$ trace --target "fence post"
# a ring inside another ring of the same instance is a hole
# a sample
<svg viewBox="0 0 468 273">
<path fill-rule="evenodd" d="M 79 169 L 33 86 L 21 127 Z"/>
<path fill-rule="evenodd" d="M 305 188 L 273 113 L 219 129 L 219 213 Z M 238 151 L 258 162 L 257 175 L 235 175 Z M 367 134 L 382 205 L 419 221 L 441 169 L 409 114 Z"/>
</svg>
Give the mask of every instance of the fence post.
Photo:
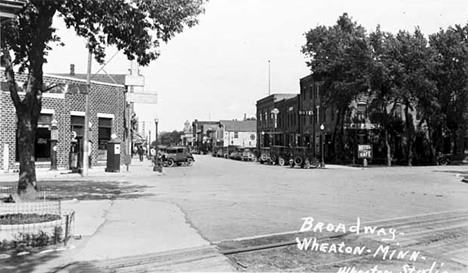
<svg viewBox="0 0 468 273">
<path fill-rule="evenodd" d="M 59 204 L 58 202 L 59 208 L 59 215 L 61 216 L 62 215 L 61 208 L 61 200 L 58 200 Z"/>
<path fill-rule="evenodd" d="M 64 245 L 66 246 L 68 241 L 69 233 L 69 215 L 67 214 L 65 218 L 66 219 L 65 228 L 65 232 Z"/>
</svg>

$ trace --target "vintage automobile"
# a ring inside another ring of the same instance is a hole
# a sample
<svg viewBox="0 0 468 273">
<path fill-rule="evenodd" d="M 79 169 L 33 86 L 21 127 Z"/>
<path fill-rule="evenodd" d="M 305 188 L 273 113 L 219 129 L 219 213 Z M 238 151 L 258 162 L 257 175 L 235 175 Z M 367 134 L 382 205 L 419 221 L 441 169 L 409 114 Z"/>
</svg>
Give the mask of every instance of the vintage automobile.
<svg viewBox="0 0 468 273">
<path fill-rule="evenodd" d="M 231 152 L 229 156 L 230 159 L 237 160 L 241 160 L 242 158 L 242 153 L 241 148 L 237 148 L 237 149 Z"/>
<path fill-rule="evenodd" d="M 291 148 L 291 155 L 289 161 L 290 167 L 293 168 L 297 166 L 307 169 L 312 168 L 316 168 L 319 166 L 319 162 L 315 157 L 315 153 L 313 149 L 314 148 L 300 147 L 293 147 L 295 148 Z"/>
<path fill-rule="evenodd" d="M 190 166 L 193 164 L 194 160 L 194 156 L 190 153 L 188 148 L 183 146 L 168 146 L 164 154 L 163 161 L 168 167 L 172 167 L 176 165 L 179 166 L 183 164 L 188 164 L 186 165 Z"/>
<path fill-rule="evenodd" d="M 263 147 L 258 151 L 258 155 L 257 160 L 260 164 L 268 163 L 271 163 L 270 153 L 271 155 L 270 147 Z"/>
<path fill-rule="evenodd" d="M 241 156 L 241 160 L 244 161 L 254 161 L 255 156 L 253 150 L 249 148 L 241 148 L 241 152 L 242 152 Z"/>
<path fill-rule="evenodd" d="M 229 146 L 224 148 L 223 151 L 223 156 L 226 158 L 231 158 L 231 155 L 232 153 L 237 151 L 238 147 L 239 146 L 231 145 Z"/>
<path fill-rule="evenodd" d="M 289 164 L 289 160 L 291 156 L 291 150 L 292 148 L 284 146 L 272 146 L 270 152 L 271 150 L 270 155 L 271 163 L 274 164 L 279 164 L 280 166 L 284 166 Z"/>
<path fill-rule="evenodd" d="M 220 147 L 213 147 L 212 154 L 213 157 L 217 157 L 219 152 L 222 148 Z"/>
</svg>

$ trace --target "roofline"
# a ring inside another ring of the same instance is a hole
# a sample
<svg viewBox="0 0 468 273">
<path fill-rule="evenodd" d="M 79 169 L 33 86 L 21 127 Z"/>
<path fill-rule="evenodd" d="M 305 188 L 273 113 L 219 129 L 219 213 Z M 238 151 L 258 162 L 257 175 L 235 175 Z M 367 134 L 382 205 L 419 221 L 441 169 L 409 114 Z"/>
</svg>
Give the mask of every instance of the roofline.
<svg viewBox="0 0 468 273">
<path fill-rule="evenodd" d="M 48 74 L 44 73 L 44 76 L 52 77 L 62 79 L 78 81 L 87 83 L 87 80 L 71 77 L 62 76 L 54 74 Z M 119 87 L 125 87 L 125 85 L 111 83 L 96 81 L 92 80 L 89 82 L 94 83 L 96 83 L 104 85 Z M 120 74 L 123 75 L 125 74 Z"/>
<path fill-rule="evenodd" d="M 54 74 L 44 73 L 43 76 L 47 77 L 51 77 L 53 78 L 69 80 L 82 82 L 87 83 L 87 80 L 70 77 L 61 76 Z M 124 87 L 125 89 L 125 85 L 116 84 L 97 81 L 95 81 L 91 80 L 91 83 L 106 85 L 110 86 L 119 87 Z M 5 68 L 4 67 L 0 67 L 0 70 L 5 70 Z M 125 74 L 120 74 L 123 75 Z"/>
</svg>

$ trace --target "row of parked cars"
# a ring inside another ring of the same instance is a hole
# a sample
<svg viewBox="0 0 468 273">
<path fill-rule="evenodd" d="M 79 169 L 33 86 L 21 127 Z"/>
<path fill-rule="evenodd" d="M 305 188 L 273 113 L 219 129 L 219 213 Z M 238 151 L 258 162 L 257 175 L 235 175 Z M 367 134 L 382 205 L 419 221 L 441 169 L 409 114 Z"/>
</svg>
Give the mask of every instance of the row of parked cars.
<svg viewBox="0 0 468 273">
<path fill-rule="evenodd" d="M 212 155 L 216 157 L 230 158 L 236 160 L 259 162 L 261 164 L 266 164 L 295 167 L 306 168 L 306 169 L 319 167 L 320 163 L 313 148 L 301 147 L 292 147 L 278 146 L 266 147 L 258 149 L 247 148 L 232 146 L 227 147 L 214 148 Z"/>
</svg>

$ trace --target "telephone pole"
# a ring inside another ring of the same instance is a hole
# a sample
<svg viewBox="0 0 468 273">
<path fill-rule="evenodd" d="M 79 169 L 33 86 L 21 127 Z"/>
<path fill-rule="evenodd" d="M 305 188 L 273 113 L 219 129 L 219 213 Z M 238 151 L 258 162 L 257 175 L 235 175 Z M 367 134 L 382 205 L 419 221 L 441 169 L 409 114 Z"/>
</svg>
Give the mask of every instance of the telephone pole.
<svg viewBox="0 0 468 273">
<path fill-rule="evenodd" d="M 83 170 L 82 175 L 87 177 L 88 173 L 89 163 L 89 94 L 91 90 L 91 73 L 92 55 L 92 51 L 90 47 L 89 46 L 88 56 L 87 79 L 87 90 L 85 96 L 85 113 L 84 128 L 83 141 L 84 139 L 83 148 Z"/>
</svg>

